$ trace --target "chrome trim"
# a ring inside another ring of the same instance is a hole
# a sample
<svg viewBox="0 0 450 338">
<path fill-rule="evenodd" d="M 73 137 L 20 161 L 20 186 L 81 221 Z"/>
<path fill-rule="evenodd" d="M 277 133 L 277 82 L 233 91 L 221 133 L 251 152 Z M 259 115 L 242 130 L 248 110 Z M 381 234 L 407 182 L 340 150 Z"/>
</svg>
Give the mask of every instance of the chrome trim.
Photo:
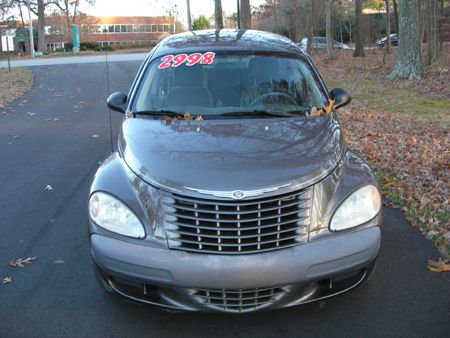
<svg viewBox="0 0 450 338">
<path fill-rule="evenodd" d="M 282 188 L 288 187 L 291 183 L 289 183 L 284 185 L 273 187 L 262 189 L 254 190 L 250 190 L 242 191 L 244 190 L 226 191 L 216 191 L 199 189 L 188 187 L 184 187 L 185 189 L 197 192 L 202 194 L 215 196 L 217 197 L 234 199 L 235 200 L 240 200 L 248 197 L 252 197 L 259 196 L 265 193 L 272 192 L 276 191 Z"/>
</svg>

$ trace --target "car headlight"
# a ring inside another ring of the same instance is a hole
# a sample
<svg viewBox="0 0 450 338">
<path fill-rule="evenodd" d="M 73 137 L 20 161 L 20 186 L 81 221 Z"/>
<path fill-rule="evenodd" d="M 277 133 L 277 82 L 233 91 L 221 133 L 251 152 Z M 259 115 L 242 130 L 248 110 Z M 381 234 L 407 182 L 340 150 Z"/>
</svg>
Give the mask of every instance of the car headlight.
<svg viewBox="0 0 450 338">
<path fill-rule="evenodd" d="M 107 230 L 123 235 L 136 238 L 145 238 L 145 230 L 135 214 L 122 202 L 116 198 L 103 192 L 96 192 L 90 197 L 89 204 L 89 213 L 92 220 L 99 226 Z"/>
<path fill-rule="evenodd" d="M 362 224 L 370 220 L 376 216 L 380 210 L 381 206 L 381 197 L 377 188 L 371 184 L 358 189 L 348 196 L 335 212 L 331 220 L 330 227 L 330 231 L 336 231 L 345 230 Z"/>
</svg>

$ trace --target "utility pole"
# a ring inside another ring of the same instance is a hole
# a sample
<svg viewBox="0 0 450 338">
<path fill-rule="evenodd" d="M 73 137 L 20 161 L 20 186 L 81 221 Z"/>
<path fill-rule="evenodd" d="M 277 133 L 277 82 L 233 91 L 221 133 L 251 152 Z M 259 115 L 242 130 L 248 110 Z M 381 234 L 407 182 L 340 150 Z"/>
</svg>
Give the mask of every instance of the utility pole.
<svg viewBox="0 0 450 338">
<path fill-rule="evenodd" d="M 188 31 L 191 31 L 192 29 L 191 15 L 190 10 L 190 0 L 186 0 L 187 6 L 187 11 L 188 27 Z"/>
<path fill-rule="evenodd" d="M 33 31 L 32 20 L 31 16 L 30 5 L 30 0 L 28 0 L 27 2 L 29 21 L 29 30 L 30 48 L 30 55 L 33 59 L 34 57 L 34 48 Z"/>
<path fill-rule="evenodd" d="M 240 29 L 241 27 L 240 12 L 240 0 L 237 0 L 237 28 Z"/>
</svg>

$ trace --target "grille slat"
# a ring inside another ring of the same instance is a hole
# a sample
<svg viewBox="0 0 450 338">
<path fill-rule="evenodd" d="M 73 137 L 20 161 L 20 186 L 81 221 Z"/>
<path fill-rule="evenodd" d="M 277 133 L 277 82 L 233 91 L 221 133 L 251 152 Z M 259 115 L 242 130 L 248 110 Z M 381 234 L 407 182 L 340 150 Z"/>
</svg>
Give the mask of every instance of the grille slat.
<svg viewBox="0 0 450 338">
<path fill-rule="evenodd" d="M 216 205 L 221 206 L 226 206 L 235 205 L 239 204 L 241 207 L 250 206 L 260 203 L 262 204 L 271 203 L 273 202 L 278 203 L 278 199 L 287 200 L 291 198 L 295 197 L 295 193 L 293 194 L 287 194 L 280 196 L 276 196 L 268 198 L 255 200 L 244 200 L 234 201 L 228 202 L 230 201 L 217 200 L 199 199 L 186 196 L 178 195 L 171 195 L 179 201 L 187 202 L 192 204 L 197 203 L 204 205 L 209 205 L 213 207 Z M 298 196 L 300 200 L 305 199 L 309 200 L 311 196 L 310 195 L 310 189 L 306 189 L 300 192 L 305 195 Z M 260 202 L 254 202 L 258 200 Z"/>
<path fill-rule="evenodd" d="M 260 232 L 257 237 L 263 237 L 267 236 L 276 235 L 279 233 L 293 232 L 297 231 L 298 227 L 294 227 L 281 230 L 272 231 L 268 233 L 262 233 Z M 236 231 L 239 233 L 236 235 L 221 235 L 220 237 L 223 239 L 233 239 L 238 238 L 239 241 L 239 239 L 254 238 L 255 236 L 254 234 L 248 235 L 241 235 L 239 230 L 233 229 L 235 230 L 229 230 L 230 232 L 232 231 Z M 176 233 L 187 236 L 194 237 L 198 237 L 198 235 L 193 233 L 189 231 L 185 231 L 177 229 L 177 230 L 166 229 L 166 231 Z M 202 232 L 201 237 L 210 238 L 216 238 L 216 236 L 212 234 L 207 234 L 203 233 Z M 273 227 L 277 228 L 276 226 L 271 226 L 269 227 Z"/>
<path fill-rule="evenodd" d="M 247 243 L 243 242 L 239 244 L 240 246 L 256 246 L 259 244 L 261 245 L 273 243 L 286 241 L 294 239 L 300 237 L 297 235 L 292 235 L 294 236 L 290 236 L 281 238 L 281 237 L 271 240 L 261 241 L 251 242 Z M 201 242 L 203 246 L 209 245 L 207 246 L 229 247 L 234 247 L 238 246 L 238 244 L 236 243 L 227 243 L 222 240 L 224 238 L 218 238 L 218 241 L 213 242 L 211 241 L 207 241 L 203 238 Z M 190 244 L 197 244 L 200 242 L 193 240 L 186 239 L 182 238 L 184 239 L 179 239 L 180 242 Z"/>
<path fill-rule="evenodd" d="M 280 222 L 276 222 L 268 224 L 263 225 L 259 219 L 258 222 L 253 221 L 247 223 L 254 223 L 252 224 L 259 223 L 255 226 L 243 226 L 241 224 L 245 222 L 241 222 L 240 221 L 241 225 L 240 231 L 255 230 L 262 229 L 266 228 L 275 227 L 279 225 L 291 224 L 294 222 L 291 220 Z M 175 225 L 179 227 L 186 227 L 196 229 L 198 228 L 202 230 L 217 230 L 217 226 L 207 226 L 200 223 L 193 225 L 194 224 L 189 224 L 185 222 L 179 221 L 165 220 L 169 223 Z M 300 228 L 309 225 L 309 223 L 301 224 L 301 221 L 309 220 L 309 216 L 305 217 L 297 217 L 297 223 L 296 228 Z M 234 227 L 227 227 L 221 226 L 221 231 L 234 231 L 237 229 Z"/>
<path fill-rule="evenodd" d="M 229 311 L 241 312 L 246 310 L 255 309 L 269 305 L 276 301 L 286 293 L 289 291 L 283 287 L 278 287 L 276 288 L 267 288 L 244 290 L 215 290 L 195 289 L 193 295 L 198 297 L 200 302 L 206 306 Z"/>
<path fill-rule="evenodd" d="M 311 188 L 296 192 L 280 195 L 275 197 L 261 198 L 250 200 L 235 200 L 225 201 L 221 200 L 199 199 L 175 194 L 165 193 L 163 200 L 165 207 L 166 232 L 170 248 L 194 252 L 229 254 L 244 254 L 274 250 L 293 246 L 306 242 L 309 229 L 310 218 Z"/>
<path fill-rule="evenodd" d="M 241 222 L 254 222 L 259 220 L 263 220 L 278 219 L 292 215 L 297 214 L 300 210 L 293 210 L 293 211 L 282 213 L 281 212 L 276 214 L 259 218 L 258 217 L 250 218 L 240 218 Z M 193 215 L 183 213 L 173 212 L 168 211 L 167 214 L 173 216 L 184 219 L 196 220 L 203 221 L 211 221 L 211 218 L 203 217 L 197 217 Z M 236 223 L 237 218 L 233 219 L 220 219 L 220 213 L 214 213 L 216 222 L 225 223 Z"/>
<path fill-rule="evenodd" d="M 278 205 L 265 208 L 260 207 L 257 211 L 253 210 L 248 210 L 244 209 L 233 211 L 221 210 L 221 214 L 230 215 L 250 214 L 260 212 L 266 212 L 276 210 L 281 206 Z M 208 213 L 215 214 L 217 210 L 207 209 L 201 209 L 197 207 L 190 207 L 186 205 L 181 204 L 174 207 L 179 207 L 186 211 L 191 211 L 194 213 Z M 286 204 L 282 204 L 282 208 L 287 208 L 299 205 L 299 206 L 308 202 L 308 200 L 300 200 L 290 203 Z M 169 203 L 165 202 L 164 205 L 168 206 L 173 207 L 173 205 Z"/>
</svg>

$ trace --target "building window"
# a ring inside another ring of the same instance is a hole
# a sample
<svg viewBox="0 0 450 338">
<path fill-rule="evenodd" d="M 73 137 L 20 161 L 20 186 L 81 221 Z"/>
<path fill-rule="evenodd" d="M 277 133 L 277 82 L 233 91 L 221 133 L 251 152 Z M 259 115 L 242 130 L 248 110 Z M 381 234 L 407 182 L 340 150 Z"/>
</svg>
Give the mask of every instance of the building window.
<svg viewBox="0 0 450 338">
<path fill-rule="evenodd" d="M 133 26 L 131 25 L 127 25 L 127 32 L 130 32 L 128 33 L 133 32 Z"/>
<path fill-rule="evenodd" d="M 151 25 L 146 24 L 145 27 L 145 32 L 151 32 Z"/>
<path fill-rule="evenodd" d="M 116 33 L 120 33 L 120 25 L 115 25 L 114 28 L 115 26 L 114 32 Z"/>
<path fill-rule="evenodd" d="M 121 25 L 121 31 L 122 33 L 126 33 L 127 32 L 127 28 L 126 25 Z"/>
<path fill-rule="evenodd" d="M 152 32 L 157 32 L 157 25 L 153 24 L 151 25 L 152 29 Z"/>
<path fill-rule="evenodd" d="M 109 33 L 114 33 L 114 25 L 109 25 L 108 30 Z"/>
<path fill-rule="evenodd" d="M 164 27 L 164 32 L 168 32 L 169 30 L 169 25 L 165 24 Z"/>
<path fill-rule="evenodd" d="M 158 26 L 158 32 L 163 32 L 163 26 L 164 25 L 160 24 Z"/>
</svg>

